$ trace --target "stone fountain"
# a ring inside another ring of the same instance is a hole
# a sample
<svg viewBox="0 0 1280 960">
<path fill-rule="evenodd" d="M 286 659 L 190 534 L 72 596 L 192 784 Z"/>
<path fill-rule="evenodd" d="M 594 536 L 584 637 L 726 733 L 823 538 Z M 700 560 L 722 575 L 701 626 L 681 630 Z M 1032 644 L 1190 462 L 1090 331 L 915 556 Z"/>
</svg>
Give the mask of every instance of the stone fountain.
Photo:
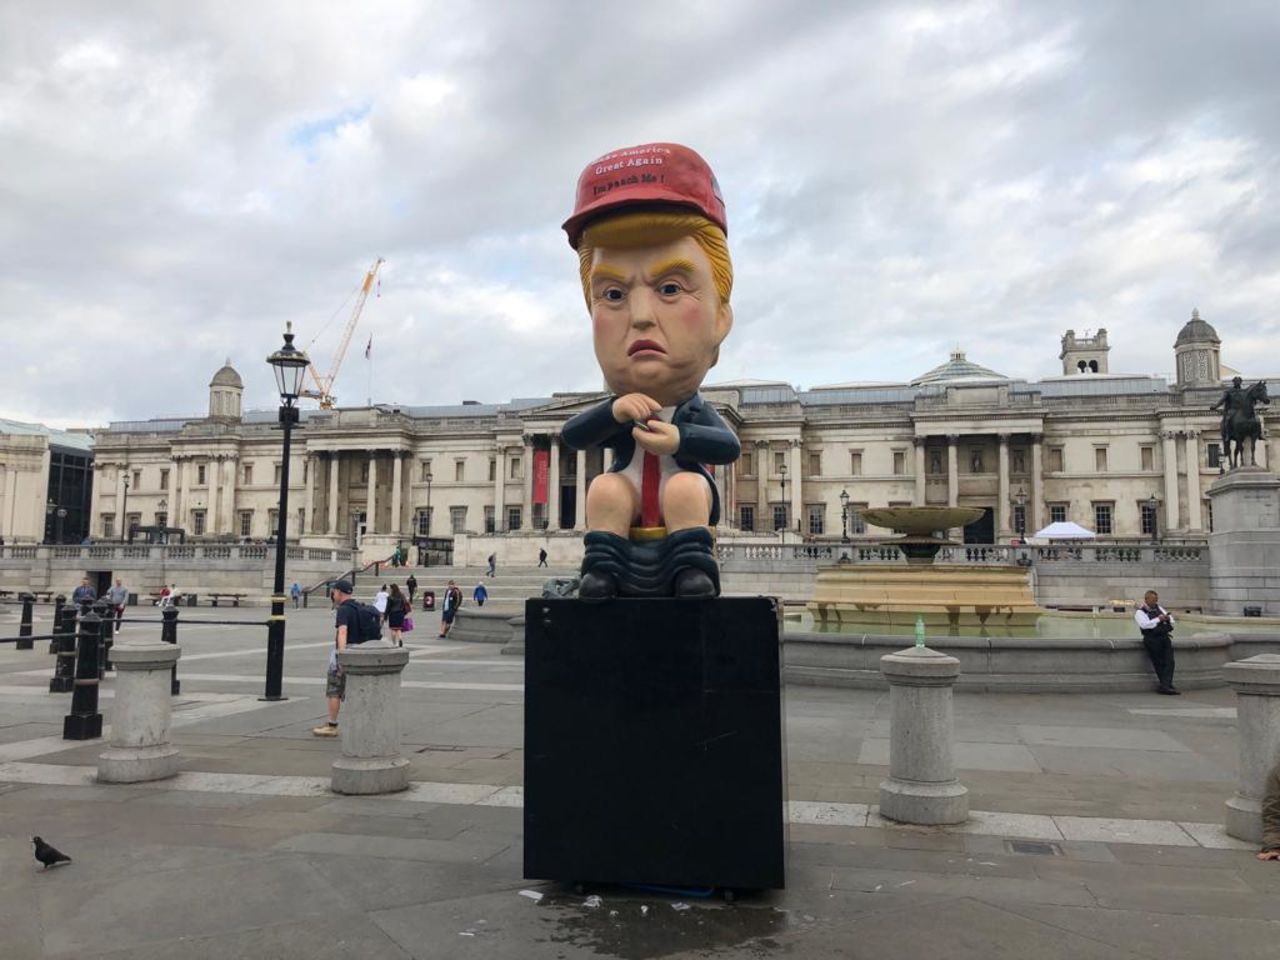
<svg viewBox="0 0 1280 960">
<path fill-rule="evenodd" d="M 1032 627 L 1044 611 L 1035 604 L 1026 567 L 990 564 L 935 564 L 936 555 L 942 548 L 962 545 L 939 535 L 939 531 L 960 527 L 981 517 L 981 509 L 956 507 L 894 507 L 865 510 L 862 516 L 873 525 L 893 530 L 899 536 L 878 541 L 881 545 L 897 547 L 905 562 L 842 563 L 819 569 L 809 609 L 817 623 L 877 626 L 914 624 L 919 616 L 928 627 Z"/>
</svg>

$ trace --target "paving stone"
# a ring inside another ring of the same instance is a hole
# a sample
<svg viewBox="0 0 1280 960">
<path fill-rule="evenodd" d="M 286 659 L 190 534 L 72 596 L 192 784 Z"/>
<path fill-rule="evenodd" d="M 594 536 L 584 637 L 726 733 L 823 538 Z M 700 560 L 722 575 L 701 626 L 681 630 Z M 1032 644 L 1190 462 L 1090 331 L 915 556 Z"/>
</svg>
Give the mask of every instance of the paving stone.
<svg viewBox="0 0 1280 960">
<path fill-rule="evenodd" d="M 1145 957 L 1157 957 L 1163 960 L 1205 960 L 1209 958 L 1230 956 L 1232 960 L 1273 960 L 1277 955 L 1277 939 L 1280 935 L 1280 922 L 1254 921 L 1236 918 L 1219 918 L 1200 916 L 1173 916 L 1165 912 L 1153 913 L 1130 910 L 1091 910 L 1062 906 L 1028 906 L 1013 904 L 1006 909 L 1063 931 L 1089 930 L 1090 935 L 1109 942 L 1123 944 Z"/>
</svg>

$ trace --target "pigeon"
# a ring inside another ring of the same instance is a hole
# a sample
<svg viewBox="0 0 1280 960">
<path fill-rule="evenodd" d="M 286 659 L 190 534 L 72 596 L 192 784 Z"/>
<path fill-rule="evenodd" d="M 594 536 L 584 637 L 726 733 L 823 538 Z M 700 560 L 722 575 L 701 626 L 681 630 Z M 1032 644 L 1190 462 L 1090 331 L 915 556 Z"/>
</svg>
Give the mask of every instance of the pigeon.
<svg viewBox="0 0 1280 960">
<path fill-rule="evenodd" d="M 35 846 L 34 857 L 43 864 L 46 869 L 59 864 L 72 862 L 71 858 L 43 841 L 41 837 L 37 836 L 32 838 Z"/>
</svg>

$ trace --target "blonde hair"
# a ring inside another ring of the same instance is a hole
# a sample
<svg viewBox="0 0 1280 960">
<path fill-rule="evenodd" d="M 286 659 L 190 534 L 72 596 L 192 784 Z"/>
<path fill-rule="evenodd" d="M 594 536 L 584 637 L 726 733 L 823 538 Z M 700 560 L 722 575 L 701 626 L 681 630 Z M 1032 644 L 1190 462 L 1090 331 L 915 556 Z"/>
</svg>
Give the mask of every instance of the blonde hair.
<svg viewBox="0 0 1280 960">
<path fill-rule="evenodd" d="M 591 272 L 594 250 L 598 247 L 633 248 L 671 242 L 689 235 L 697 242 L 708 258 L 717 292 L 722 304 L 729 304 L 733 281 L 733 268 L 724 230 L 705 217 L 697 214 L 660 211 L 639 211 L 609 217 L 592 223 L 585 228 L 579 241 L 580 272 L 584 295 L 589 309 L 591 305 Z"/>
</svg>

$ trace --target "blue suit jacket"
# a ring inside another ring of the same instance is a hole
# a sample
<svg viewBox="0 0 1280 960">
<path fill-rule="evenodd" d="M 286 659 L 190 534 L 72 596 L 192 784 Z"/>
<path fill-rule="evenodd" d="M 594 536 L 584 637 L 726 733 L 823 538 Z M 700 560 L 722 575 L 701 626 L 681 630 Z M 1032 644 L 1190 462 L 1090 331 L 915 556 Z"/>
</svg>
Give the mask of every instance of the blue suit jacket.
<svg viewBox="0 0 1280 960">
<path fill-rule="evenodd" d="M 719 496 L 714 480 L 704 464 L 731 464 L 740 457 L 740 444 L 737 437 L 713 408 L 696 391 L 693 396 L 676 407 L 671 422 L 678 430 L 679 444 L 673 458 L 681 469 L 700 473 L 706 478 L 712 492 L 712 508 L 709 523 L 713 526 L 717 525 L 720 514 Z M 614 457 L 610 472 L 624 471 L 631 462 L 636 448 L 631 422 L 620 424 L 613 418 L 612 407 L 615 396 L 570 419 L 563 428 L 562 437 L 567 445 L 575 449 L 603 446 L 613 449 Z"/>
</svg>

